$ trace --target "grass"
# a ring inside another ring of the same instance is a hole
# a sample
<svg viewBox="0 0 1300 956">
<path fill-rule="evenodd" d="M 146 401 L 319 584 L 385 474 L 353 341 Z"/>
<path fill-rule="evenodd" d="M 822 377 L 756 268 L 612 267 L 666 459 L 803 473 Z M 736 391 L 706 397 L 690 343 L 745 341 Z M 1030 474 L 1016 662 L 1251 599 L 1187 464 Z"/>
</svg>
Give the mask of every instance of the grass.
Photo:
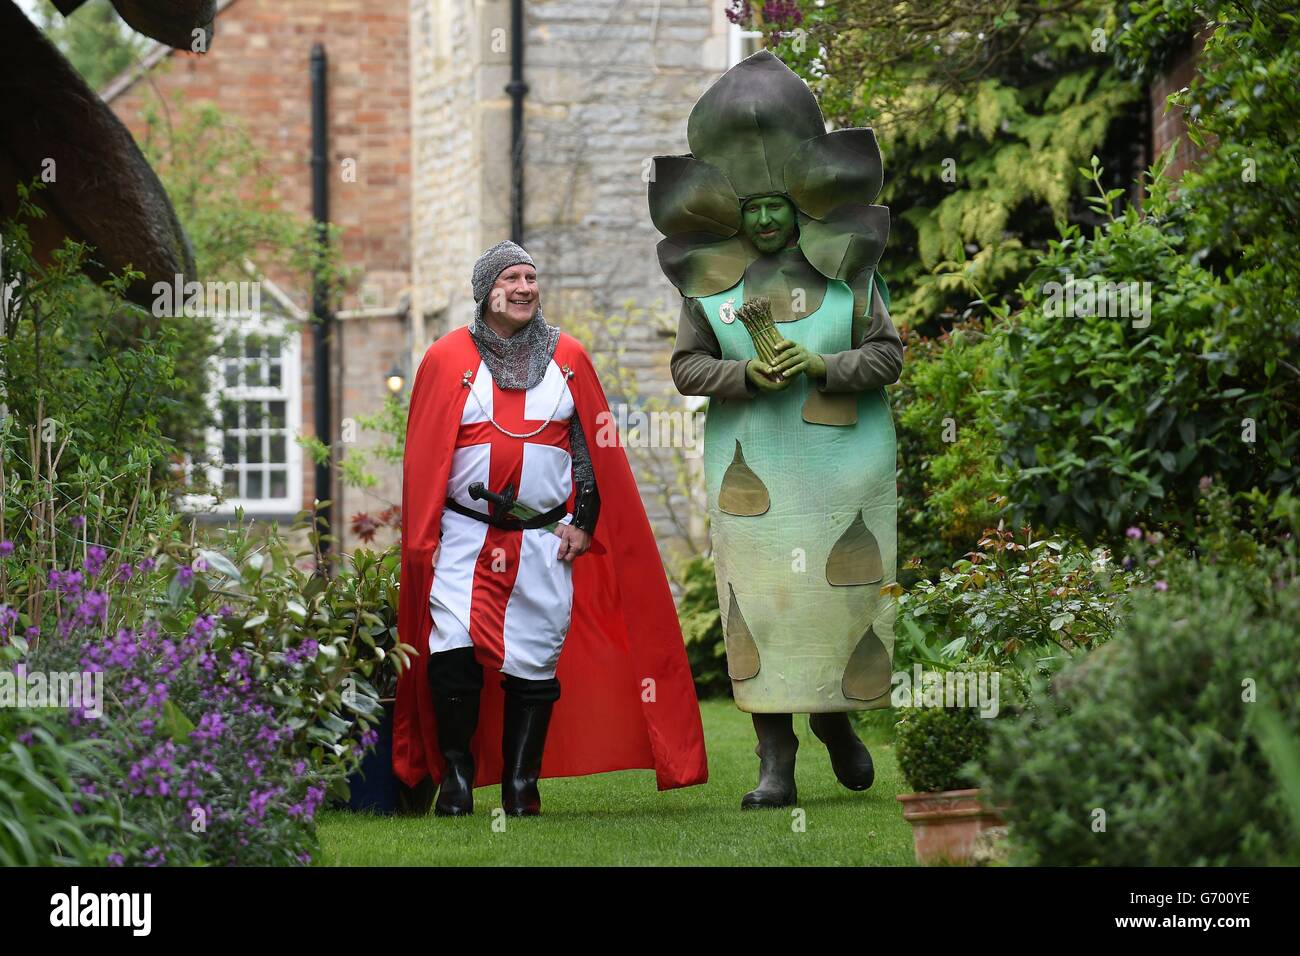
<svg viewBox="0 0 1300 956">
<path fill-rule="evenodd" d="M 542 781 L 543 815 L 533 819 L 498 819 L 495 832 L 493 810 L 501 805 L 497 787 L 476 790 L 476 813 L 469 818 L 387 817 L 333 810 L 320 816 L 321 862 L 325 865 L 852 865 L 914 865 L 911 831 L 894 796 L 905 789 L 889 739 L 870 729 L 866 738 L 877 768 L 874 787 L 862 793 L 847 792 L 834 778 L 825 749 L 808 730 L 807 717 L 795 717 L 800 742 L 797 777 L 802 817 L 791 810 L 740 811 L 739 800 L 756 783 L 758 763 L 750 718 L 725 700 L 701 703 L 711 777 L 707 785 L 659 793 L 650 770 Z"/>
</svg>

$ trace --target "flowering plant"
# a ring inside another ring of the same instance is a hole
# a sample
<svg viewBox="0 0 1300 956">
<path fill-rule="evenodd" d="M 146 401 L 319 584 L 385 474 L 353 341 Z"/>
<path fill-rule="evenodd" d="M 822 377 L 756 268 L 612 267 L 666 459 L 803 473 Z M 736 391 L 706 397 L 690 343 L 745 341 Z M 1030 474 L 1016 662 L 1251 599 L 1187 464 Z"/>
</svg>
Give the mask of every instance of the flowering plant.
<svg viewBox="0 0 1300 956">
<path fill-rule="evenodd" d="M 388 609 L 395 606 L 396 571 L 371 552 L 359 552 L 341 574 L 322 575 L 320 518 L 304 512 L 291 534 L 304 533 L 310 548 L 294 550 L 274 527 L 263 537 L 241 519 L 202 542 L 161 497 L 143 489 L 128 507 L 100 494 L 70 495 L 63 483 L 37 474 L 35 482 L 10 471 L 3 492 L 8 513 L 45 509 L 37 522 L 0 528 L 0 647 L 9 676 L 30 675 L 78 675 L 84 687 L 102 687 L 101 699 L 28 701 L 64 707 L 62 716 L 31 710 L 3 710 L 12 745 L 0 755 L 0 781 L 26 766 L 46 784 L 32 791 L 70 812 L 58 837 L 13 858 L 32 863 L 59 861 L 116 865 L 309 863 L 315 844 L 313 817 L 327 796 L 346 796 L 346 777 L 357 768 L 382 713 L 372 678 L 381 683 L 406 659 Z M 51 807 L 0 793 L 0 824 L 48 816 Z M 99 491 L 110 478 L 91 467 L 79 474 L 82 490 Z"/>
</svg>

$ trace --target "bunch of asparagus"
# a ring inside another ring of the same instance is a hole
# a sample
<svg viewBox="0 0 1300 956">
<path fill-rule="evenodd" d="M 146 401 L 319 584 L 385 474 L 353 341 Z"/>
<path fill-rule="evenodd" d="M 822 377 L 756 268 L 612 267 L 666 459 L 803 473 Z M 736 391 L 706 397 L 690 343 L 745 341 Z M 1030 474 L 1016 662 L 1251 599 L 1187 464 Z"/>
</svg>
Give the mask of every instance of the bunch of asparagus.
<svg viewBox="0 0 1300 956">
<path fill-rule="evenodd" d="M 776 364 L 779 342 L 784 338 L 777 330 L 771 312 L 770 300 L 765 297 L 757 297 L 744 303 L 736 314 L 748 332 L 754 344 L 759 359 L 771 367 Z M 784 377 L 777 373 L 773 376 L 778 382 Z"/>
</svg>

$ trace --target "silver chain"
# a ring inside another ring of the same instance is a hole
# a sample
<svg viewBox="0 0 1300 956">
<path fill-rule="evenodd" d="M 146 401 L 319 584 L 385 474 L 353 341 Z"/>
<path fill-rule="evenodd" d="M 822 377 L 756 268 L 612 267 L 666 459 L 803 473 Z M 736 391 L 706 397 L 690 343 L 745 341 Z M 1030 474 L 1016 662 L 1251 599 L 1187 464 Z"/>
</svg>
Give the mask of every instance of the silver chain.
<svg viewBox="0 0 1300 956">
<path fill-rule="evenodd" d="M 557 412 L 563 400 L 565 392 L 563 388 L 559 390 L 555 406 L 544 422 L 536 429 L 530 432 L 522 434 L 513 432 L 499 425 L 484 406 L 471 384 L 469 378 L 471 374 L 468 370 L 462 380 L 470 390 L 471 395 L 483 414 L 496 429 L 507 436 L 517 439 L 527 439 L 537 435 L 552 423 Z M 564 375 L 566 381 L 572 378 L 574 373 L 565 366 Z"/>
</svg>

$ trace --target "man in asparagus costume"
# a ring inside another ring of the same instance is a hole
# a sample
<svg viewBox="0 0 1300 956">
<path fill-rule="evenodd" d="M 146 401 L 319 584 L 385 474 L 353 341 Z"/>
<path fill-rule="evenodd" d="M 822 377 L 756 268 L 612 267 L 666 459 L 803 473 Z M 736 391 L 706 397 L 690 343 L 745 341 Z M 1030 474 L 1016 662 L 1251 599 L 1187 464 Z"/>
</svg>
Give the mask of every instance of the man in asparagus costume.
<svg viewBox="0 0 1300 956">
<path fill-rule="evenodd" d="M 730 70 L 699 98 L 688 119 L 689 155 L 656 157 L 648 197 L 653 222 L 666 237 L 658 246 L 660 265 L 684 297 L 671 371 L 680 393 L 709 396 L 704 459 L 718 591 L 734 697 L 739 708 L 753 715 L 761 767 L 758 786 L 742 799 L 742 808 L 792 805 L 796 798 L 794 713 L 809 713 L 811 730 L 828 748 L 838 780 L 852 790 L 867 789 L 875 777 L 869 752 L 853 731 L 847 712 L 888 706 L 895 608 L 883 589 L 896 580 L 895 433 L 884 386 L 899 379 L 903 348 L 887 312 L 888 292 L 875 270 L 888 233 L 888 208 L 872 204 L 882 184 L 882 165 L 874 133 L 862 127 L 826 132 L 821 110 L 807 85 L 770 52 L 760 51 Z"/>
</svg>

